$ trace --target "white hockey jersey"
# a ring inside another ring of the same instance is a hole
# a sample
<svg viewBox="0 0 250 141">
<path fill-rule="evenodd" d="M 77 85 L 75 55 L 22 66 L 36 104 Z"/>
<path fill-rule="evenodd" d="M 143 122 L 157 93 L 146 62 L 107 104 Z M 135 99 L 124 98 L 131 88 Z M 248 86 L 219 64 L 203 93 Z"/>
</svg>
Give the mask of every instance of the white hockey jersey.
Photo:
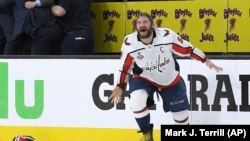
<svg viewBox="0 0 250 141">
<path fill-rule="evenodd" d="M 176 62 L 173 57 L 173 54 L 184 57 L 187 56 L 200 61 L 205 62 L 207 58 L 203 52 L 196 48 L 189 42 L 183 39 L 177 34 L 173 31 L 167 28 L 154 28 L 154 36 L 152 44 L 144 44 L 139 38 L 137 32 L 127 35 L 124 39 L 121 50 L 122 55 L 121 58 L 121 67 L 119 76 L 118 81 L 118 86 L 124 89 L 128 80 L 128 76 L 135 67 L 141 71 L 134 72 L 132 76 L 142 78 L 146 80 L 150 83 L 160 88 L 165 88 L 173 85 L 180 80 L 179 72 L 176 68 Z"/>
</svg>

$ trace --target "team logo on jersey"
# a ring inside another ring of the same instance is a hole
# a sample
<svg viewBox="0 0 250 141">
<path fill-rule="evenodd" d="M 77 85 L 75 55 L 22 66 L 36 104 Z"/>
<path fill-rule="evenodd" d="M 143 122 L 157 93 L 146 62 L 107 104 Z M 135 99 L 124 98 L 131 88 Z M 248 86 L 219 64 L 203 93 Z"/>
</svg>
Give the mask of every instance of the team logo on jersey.
<svg viewBox="0 0 250 141">
<path fill-rule="evenodd" d="M 166 66 L 170 61 L 169 57 L 167 60 L 164 56 L 164 58 L 162 62 L 161 61 L 161 57 L 159 54 L 158 58 L 158 62 L 157 60 L 156 62 L 152 64 L 152 61 L 150 66 L 147 62 L 147 66 L 142 68 L 143 70 L 150 71 L 150 72 L 156 70 L 158 70 L 161 74 L 166 68 Z"/>
<path fill-rule="evenodd" d="M 143 54 L 142 56 L 140 52 L 138 52 L 137 59 L 141 60 L 142 59 L 144 58 Z"/>
</svg>

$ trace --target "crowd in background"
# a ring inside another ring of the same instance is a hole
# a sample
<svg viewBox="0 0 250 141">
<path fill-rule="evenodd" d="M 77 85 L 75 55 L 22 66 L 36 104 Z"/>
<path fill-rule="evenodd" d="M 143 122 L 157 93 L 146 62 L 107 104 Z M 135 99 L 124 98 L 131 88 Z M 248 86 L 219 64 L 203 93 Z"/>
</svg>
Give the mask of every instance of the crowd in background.
<svg viewBox="0 0 250 141">
<path fill-rule="evenodd" d="M 90 14 L 90 8 L 91 0 L 22 0 L 0 0 L 0 53 L 6 55 L 81 55 L 94 53 L 94 37 Z"/>
<path fill-rule="evenodd" d="M 116 2 L 139 1 L 143 0 L 0 0 L 0 55 L 71 55 L 77 55 L 94 54 L 95 40 L 90 14 L 90 6 L 91 2 Z"/>
</svg>

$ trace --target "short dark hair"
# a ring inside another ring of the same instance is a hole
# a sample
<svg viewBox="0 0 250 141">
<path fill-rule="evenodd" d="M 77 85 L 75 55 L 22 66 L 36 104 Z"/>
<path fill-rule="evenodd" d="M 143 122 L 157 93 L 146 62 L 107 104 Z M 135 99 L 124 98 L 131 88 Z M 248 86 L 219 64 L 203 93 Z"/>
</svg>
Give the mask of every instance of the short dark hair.
<svg viewBox="0 0 250 141">
<path fill-rule="evenodd" d="M 138 18 L 143 17 L 147 17 L 149 20 L 152 26 L 153 24 L 153 20 L 151 16 L 150 14 L 149 16 L 149 14 L 145 12 L 141 12 L 141 14 L 140 12 L 136 20 L 137 22 Z"/>
</svg>

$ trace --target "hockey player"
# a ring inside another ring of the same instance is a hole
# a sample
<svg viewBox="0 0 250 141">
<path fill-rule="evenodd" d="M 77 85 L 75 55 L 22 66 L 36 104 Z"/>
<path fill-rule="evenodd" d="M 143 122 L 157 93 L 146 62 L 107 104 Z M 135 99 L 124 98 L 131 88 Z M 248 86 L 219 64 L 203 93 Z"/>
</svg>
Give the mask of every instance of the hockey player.
<svg viewBox="0 0 250 141">
<path fill-rule="evenodd" d="M 124 39 L 121 50 L 122 54 L 121 58 L 122 64 L 117 85 L 114 89 L 109 99 L 113 103 L 117 103 L 121 100 L 121 96 L 126 86 L 130 72 L 133 71 L 133 77 L 130 83 L 129 91 L 130 95 L 131 107 L 140 130 L 143 134 L 141 141 L 153 141 L 152 130 L 153 132 L 153 126 L 150 122 L 150 114 L 148 108 L 153 102 L 153 93 L 156 92 L 160 95 L 163 101 L 163 108 L 165 112 L 172 112 L 173 119 L 176 124 L 188 124 L 188 112 L 189 104 L 186 92 L 186 87 L 183 80 L 181 78 L 179 70 L 179 66 L 176 60 L 173 56 L 173 54 L 181 56 L 187 56 L 206 64 L 210 69 L 214 69 L 218 72 L 224 70 L 210 61 L 202 51 L 195 47 L 188 41 L 184 40 L 173 31 L 167 28 L 154 28 L 152 19 L 148 13 L 140 13 L 136 21 L 136 27 L 137 31 L 126 36 Z"/>
</svg>

